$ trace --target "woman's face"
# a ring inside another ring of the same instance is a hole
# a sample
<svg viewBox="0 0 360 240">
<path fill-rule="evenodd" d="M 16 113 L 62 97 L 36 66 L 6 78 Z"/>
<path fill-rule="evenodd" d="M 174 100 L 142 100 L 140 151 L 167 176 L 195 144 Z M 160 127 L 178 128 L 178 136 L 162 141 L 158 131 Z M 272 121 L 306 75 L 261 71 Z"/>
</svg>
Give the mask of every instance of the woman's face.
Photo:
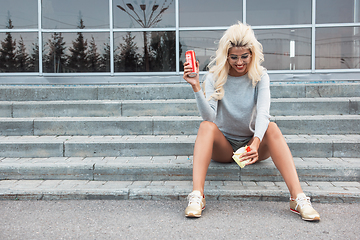
<svg viewBox="0 0 360 240">
<path fill-rule="evenodd" d="M 229 49 L 228 57 L 228 61 L 231 67 L 230 66 L 229 75 L 232 76 L 237 77 L 245 75 L 248 72 L 249 68 L 249 63 L 250 65 L 252 55 L 249 49 L 242 47 L 233 47 Z"/>
</svg>

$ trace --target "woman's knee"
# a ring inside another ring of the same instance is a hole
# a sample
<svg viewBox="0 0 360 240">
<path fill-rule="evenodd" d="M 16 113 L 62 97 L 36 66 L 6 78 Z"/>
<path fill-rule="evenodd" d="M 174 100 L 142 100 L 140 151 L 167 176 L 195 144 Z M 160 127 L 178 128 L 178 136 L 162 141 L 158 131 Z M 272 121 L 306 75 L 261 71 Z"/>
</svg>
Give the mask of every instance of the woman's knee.
<svg viewBox="0 0 360 240">
<path fill-rule="evenodd" d="M 201 123 L 199 129 L 199 130 L 214 131 L 218 129 L 217 125 L 215 123 L 208 121 L 204 121 L 202 122 Z"/>
<path fill-rule="evenodd" d="M 282 137 L 282 135 L 281 131 L 276 123 L 272 122 L 270 122 L 268 126 L 268 128 L 265 135 L 266 137 L 270 137 L 277 138 Z"/>
<path fill-rule="evenodd" d="M 270 151 L 270 145 L 273 146 L 273 143 L 277 144 L 280 140 L 282 138 L 282 134 L 279 128 L 276 123 L 272 122 L 270 122 L 264 136 L 262 143 L 260 144 L 259 153 L 259 161 L 261 161 L 266 159 L 271 156 Z"/>
<path fill-rule="evenodd" d="M 198 132 L 198 136 L 200 135 L 204 136 L 205 135 L 209 137 L 211 135 L 215 136 L 218 130 L 219 131 L 220 131 L 215 123 L 207 121 L 203 121 L 200 125 Z"/>
</svg>

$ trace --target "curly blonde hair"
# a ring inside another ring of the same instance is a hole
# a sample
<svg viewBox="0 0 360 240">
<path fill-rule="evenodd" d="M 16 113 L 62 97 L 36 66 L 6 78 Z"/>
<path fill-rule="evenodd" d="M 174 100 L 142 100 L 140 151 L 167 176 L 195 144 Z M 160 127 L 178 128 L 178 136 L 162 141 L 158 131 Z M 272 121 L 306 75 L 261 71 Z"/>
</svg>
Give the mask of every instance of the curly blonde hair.
<svg viewBox="0 0 360 240">
<path fill-rule="evenodd" d="M 235 47 L 242 47 L 248 49 L 252 55 L 251 61 L 249 64 L 248 76 L 252 81 L 252 85 L 255 87 L 257 83 L 261 80 L 261 76 L 263 75 L 264 69 L 261 64 L 264 60 L 263 52 L 263 48 L 261 44 L 257 40 L 253 31 L 250 26 L 239 22 L 231 26 L 226 30 L 219 43 L 215 58 L 209 63 L 209 73 L 213 73 L 215 92 L 209 99 L 213 98 L 216 100 L 221 100 L 225 94 L 223 87 L 227 80 L 228 75 L 231 67 L 228 61 L 228 53 L 230 48 Z"/>
</svg>

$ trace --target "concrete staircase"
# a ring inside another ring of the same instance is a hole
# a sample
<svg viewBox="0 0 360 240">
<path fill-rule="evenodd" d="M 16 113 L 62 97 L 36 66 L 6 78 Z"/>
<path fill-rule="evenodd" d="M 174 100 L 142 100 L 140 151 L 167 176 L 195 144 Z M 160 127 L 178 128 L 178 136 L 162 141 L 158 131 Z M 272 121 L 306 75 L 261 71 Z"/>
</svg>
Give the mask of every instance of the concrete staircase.
<svg viewBox="0 0 360 240">
<path fill-rule="evenodd" d="M 127 199 L 183 199 L 191 189 L 192 154 L 198 126 L 201 122 L 191 88 L 185 84 L 91 85 L 62 86 L 58 85 L 24 86 L 0 86 L 0 197 L 4 199 L 73 199 L 100 199 L 104 198 Z M 360 82 L 342 82 L 338 83 L 271 83 L 272 102 L 271 109 L 272 119 L 281 129 L 292 151 L 304 191 L 321 201 L 360 201 Z M 246 199 L 279 200 L 287 199 L 288 194 L 281 177 L 270 158 L 263 162 L 241 169 L 235 164 L 219 164 L 212 162 L 208 171 L 207 194 L 214 199 Z"/>
</svg>

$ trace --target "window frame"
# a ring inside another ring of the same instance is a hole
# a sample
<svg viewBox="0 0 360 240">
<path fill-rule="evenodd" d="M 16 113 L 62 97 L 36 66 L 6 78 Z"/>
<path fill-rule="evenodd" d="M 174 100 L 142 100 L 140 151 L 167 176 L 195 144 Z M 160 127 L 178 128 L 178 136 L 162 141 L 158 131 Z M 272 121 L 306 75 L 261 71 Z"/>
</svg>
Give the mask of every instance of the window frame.
<svg viewBox="0 0 360 240">
<path fill-rule="evenodd" d="M 207 31 L 211 30 L 220 31 L 225 31 L 229 26 L 203 27 L 179 27 L 179 0 L 174 0 L 175 8 L 175 27 L 157 28 L 114 28 L 113 19 L 113 0 L 108 0 L 109 2 L 109 28 L 95 29 L 82 29 L 81 32 L 102 32 L 109 35 L 110 43 L 110 72 L 69 73 L 44 73 L 43 68 L 43 55 L 39 54 L 39 72 L 26 72 L 0 73 L 0 77 L 7 76 L 25 76 L 48 77 L 65 77 L 72 76 L 76 77 L 91 76 L 100 76 L 117 77 L 120 79 L 127 76 L 137 76 L 141 77 L 148 76 L 170 76 L 181 77 L 179 62 L 181 58 L 179 55 L 180 37 L 181 31 Z M 114 33 L 121 32 L 127 32 L 129 31 L 174 31 L 176 38 L 176 71 L 172 72 L 114 72 Z M 316 30 L 323 28 L 346 27 L 360 27 L 360 23 L 338 23 L 316 24 L 316 0 L 312 0 L 311 18 L 311 24 L 277 25 L 251 26 L 255 30 L 284 29 L 311 29 L 311 68 L 307 70 L 268 70 L 269 74 L 279 75 L 292 74 L 313 74 L 336 73 L 360 73 L 360 68 L 348 69 L 316 69 Z M 38 20 L 38 27 L 26 29 L 0 29 L 1 34 L 7 32 L 14 33 L 19 32 L 38 33 L 38 38 L 39 52 L 42 53 L 43 49 L 43 33 L 52 33 L 56 32 L 67 33 L 77 33 L 80 29 L 46 29 L 42 28 L 42 0 L 37 0 Z M 243 5 L 242 22 L 246 23 L 247 17 L 247 12 L 246 5 L 248 0 L 243 0 Z M 200 74 L 205 74 L 205 71 L 201 71 Z"/>
</svg>

